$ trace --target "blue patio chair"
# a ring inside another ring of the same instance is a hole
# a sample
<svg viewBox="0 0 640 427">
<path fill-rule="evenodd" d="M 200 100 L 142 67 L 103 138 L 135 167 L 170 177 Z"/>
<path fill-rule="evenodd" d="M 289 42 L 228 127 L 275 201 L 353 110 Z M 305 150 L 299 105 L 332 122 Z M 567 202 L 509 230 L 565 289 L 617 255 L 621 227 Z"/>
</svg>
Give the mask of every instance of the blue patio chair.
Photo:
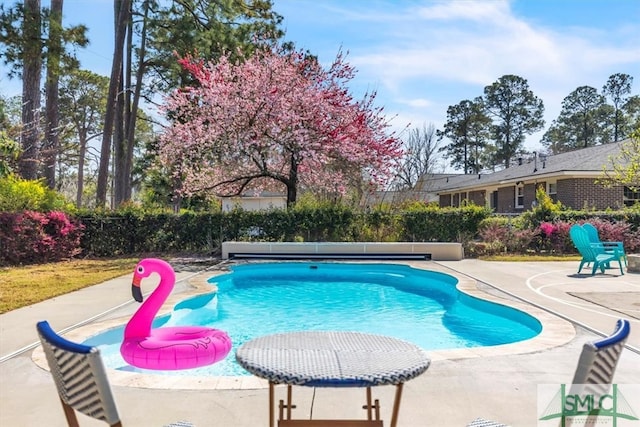
<svg viewBox="0 0 640 427">
<path fill-rule="evenodd" d="M 578 271 L 579 274 L 583 266 L 588 263 L 593 263 L 592 272 L 593 276 L 599 268 L 604 274 L 604 271 L 611 261 L 616 261 L 619 263 L 621 274 L 624 275 L 621 259 L 622 257 L 616 248 L 612 248 L 608 251 L 600 244 L 590 242 L 587 232 L 582 226 L 575 224 L 570 228 L 570 235 L 572 240 L 582 257 Z"/>
<path fill-rule="evenodd" d="M 37 322 L 36 328 L 55 384 L 58 392 L 69 427 L 79 427 L 75 410 L 88 416 L 105 422 L 112 427 L 121 427 L 122 425 L 110 387 L 99 349 L 69 341 L 55 333 L 47 321 Z M 174 424 L 170 424 L 165 427 L 189 426 L 193 427 L 191 423 L 181 422 Z"/>
<path fill-rule="evenodd" d="M 623 242 L 609 241 L 601 241 L 597 228 L 590 223 L 585 223 L 581 225 L 587 232 L 589 239 L 590 243 L 600 244 L 604 247 L 605 251 L 613 253 L 616 249 L 621 256 L 624 261 L 626 267 L 627 265 L 627 257 L 624 248 Z"/>
<path fill-rule="evenodd" d="M 615 371 L 623 349 L 630 332 L 630 322 L 626 319 L 618 319 L 614 331 L 607 337 L 587 342 L 583 346 L 572 381 L 569 394 L 579 389 L 584 390 L 583 386 L 589 388 L 591 392 L 600 394 L 607 393 L 613 381 Z M 466 427 L 509 427 L 504 424 L 482 418 L 477 418 Z"/>
</svg>

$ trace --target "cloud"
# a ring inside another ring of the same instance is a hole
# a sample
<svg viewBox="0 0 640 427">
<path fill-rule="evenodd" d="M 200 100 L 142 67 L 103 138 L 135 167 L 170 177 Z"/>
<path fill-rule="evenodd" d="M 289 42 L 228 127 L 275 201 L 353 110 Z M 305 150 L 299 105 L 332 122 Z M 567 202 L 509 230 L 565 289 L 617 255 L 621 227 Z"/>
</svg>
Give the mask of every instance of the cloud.
<svg viewBox="0 0 640 427">
<path fill-rule="evenodd" d="M 509 14 L 508 1 L 501 1 L 494 1 L 486 2 L 478 1 L 460 1 L 436 3 L 435 5 L 419 7 L 417 11 L 417 16 L 430 20 L 443 20 L 447 21 L 464 19 L 462 20 L 477 21 L 487 23 L 497 23 L 501 22 L 503 18 Z"/>
<path fill-rule="evenodd" d="M 420 98 L 413 98 L 415 99 L 399 100 L 400 103 L 405 104 L 412 107 L 421 108 L 427 107 L 433 104 L 428 99 Z"/>
<path fill-rule="evenodd" d="M 527 79 L 530 89 L 545 103 L 545 118 L 547 126 L 558 116 L 563 99 L 579 86 L 588 85 L 600 90 L 610 75 L 620 72 L 636 76 L 635 94 L 640 83 L 640 50 L 637 46 L 640 23 L 633 20 L 628 11 L 634 9 L 624 0 L 602 0 L 582 9 L 579 1 L 529 3 L 530 0 L 416 0 L 412 1 L 372 0 L 362 1 L 324 0 L 320 2 L 304 2 L 305 13 L 290 15 L 300 29 L 296 40 L 322 58 L 334 58 L 338 46 L 349 52 L 346 60 L 356 68 L 358 75 L 349 85 L 355 95 L 374 87 L 377 93 L 376 101 L 392 119 L 394 128 L 401 129 L 405 124 L 420 125 L 425 122 L 443 126 L 448 106 L 483 95 L 483 89 L 506 74 L 514 74 Z M 302 0 L 285 0 L 299 11 Z M 533 135 L 530 139 L 536 144 L 541 135 Z M 305 36 L 312 44 L 304 45 Z"/>
<path fill-rule="evenodd" d="M 395 26 L 393 19 L 386 31 L 394 36 L 388 40 L 361 50 L 354 51 L 351 61 L 364 75 L 374 71 L 384 86 L 391 89 L 398 88 L 404 79 L 420 77 L 426 79 L 436 78 L 445 81 L 484 85 L 489 84 L 504 74 L 519 74 L 526 78 L 527 73 L 554 75 L 566 73 L 568 67 L 560 41 L 551 32 L 535 28 L 511 15 L 506 2 L 454 2 L 422 8 L 416 14 L 408 9 L 405 21 Z"/>
<path fill-rule="evenodd" d="M 594 28 L 573 26 L 569 27 L 545 26 L 544 22 L 527 20 L 515 14 L 509 1 L 467 1 L 433 2 L 426 1 L 417 7 L 395 8 L 390 12 L 388 8 L 369 9 L 361 14 L 351 10 L 341 18 L 351 20 L 353 33 L 366 34 L 366 42 L 353 41 L 344 44 L 351 51 L 347 60 L 357 68 L 359 79 L 376 83 L 380 99 L 385 98 L 390 101 L 386 112 L 398 111 L 397 121 L 402 117 L 415 119 L 428 111 L 433 117 L 421 116 L 427 120 L 441 123 L 445 119 L 447 106 L 482 95 L 484 87 L 506 74 L 515 74 L 527 79 L 533 92 L 544 101 L 547 108 L 547 125 L 557 116 L 563 98 L 580 85 L 592 85 L 599 90 L 613 72 L 625 72 L 633 75 L 633 70 L 624 69 L 640 63 L 640 50 L 628 35 L 638 32 L 638 25 L 610 29 L 608 34 Z M 408 111 L 406 107 L 418 108 L 422 111 Z M 620 35 L 611 35 L 620 30 Z"/>
</svg>

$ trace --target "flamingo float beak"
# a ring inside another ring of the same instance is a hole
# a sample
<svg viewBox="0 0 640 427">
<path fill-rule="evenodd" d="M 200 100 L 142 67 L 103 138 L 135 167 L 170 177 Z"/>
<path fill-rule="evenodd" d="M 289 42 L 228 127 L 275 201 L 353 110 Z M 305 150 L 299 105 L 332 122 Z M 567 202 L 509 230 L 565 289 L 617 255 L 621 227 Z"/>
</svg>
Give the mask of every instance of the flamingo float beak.
<svg viewBox="0 0 640 427">
<path fill-rule="evenodd" d="M 132 295 L 134 299 L 138 302 L 142 302 L 143 301 L 143 297 L 140 285 L 142 278 L 136 274 L 134 274 L 132 285 Z"/>
</svg>

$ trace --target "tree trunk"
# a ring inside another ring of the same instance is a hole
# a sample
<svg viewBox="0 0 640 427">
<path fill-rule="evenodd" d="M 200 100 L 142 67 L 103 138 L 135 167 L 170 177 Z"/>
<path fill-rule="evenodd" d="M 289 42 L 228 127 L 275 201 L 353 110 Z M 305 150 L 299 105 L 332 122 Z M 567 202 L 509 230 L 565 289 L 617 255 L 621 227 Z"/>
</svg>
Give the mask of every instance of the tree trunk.
<svg viewBox="0 0 640 427">
<path fill-rule="evenodd" d="M 40 134 L 40 87 L 42 63 L 41 58 L 42 49 L 41 34 L 41 5 L 40 0 L 24 0 L 24 9 L 23 34 L 25 42 L 23 53 L 22 119 L 23 129 L 21 141 L 22 153 L 19 164 L 19 172 L 22 178 L 30 180 L 38 179 L 39 140 Z"/>
<path fill-rule="evenodd" d="M 125 41 L 126 62 L 121 71 L 121 83 L 118 97 L 115 135 L 114 140 L 114 158 L 115 162 L 114 167 L 114 206 L 118 208 L 126 199 L 125 194 L 128 180 L 126 173 L 126 143 L 127 131 L 131 106 L 131 60 L 133 52 L 133 25 L 132 20 L 129 20 L 128 25 L 126 43 Z"/>
<path fill-rule="evenodd" d="M 295 185 L 291 184 L 287 184 L 287 207 L 289 208 L 296 204 L 297 197 L 297 188 Z"/>
<path fill-rule="evenodd" d="M 59 113 L 58 100 L 59 89 L 58 85 L 60 72 L 59 71 L 59 66 L 62 47 L 61 40 L 63 0 L 51 0 L 51 12 L 49 24 L 49 37 L 47 55 L 47 72 L 45 90 L 46 97 L 45 108 L 46 117 L 45 130 L 45 139 L 42 152 L 44 160 L 44 174 L 47 185 L 50 189 L 55 189 L 56 181 L 56 160 L 58 155 L 59 145 Z"/>
<path fill-rule="evenodd" d="M 464 173 L 467 174 L 469 173 L 469 164 L 468 153 L 469 139 L 466 133 L 465 132 L 464 139 L 464 167 Z"/>
<path fill-rule="evenodd" d="M 116 110 L 116 103 L 118 96 L 125 38 L 127 30 L 127 24 L 130 18 L 130 0 L 114 0 L 114 7 L 117 12 L 117 19 L 114 52 L 107 103 L 102 140 L 98 173 L 96 203 L 97 207 L 104 207 L 106 203 L 106 199 L 109 170 L 109 162 L 111 155 L 111 141 L 113 133 Z"/>
<path fill-rule="evenodd" d="M 87 134 L 86 129 L 82 128 L 82 130 L 79 135 L 79 152 L 78 167 L 77 182 L 76 205 L 78 208 L 82 208 L 82 199 L 84 188 L 84 166 L 86 154 L 87 144 Z"/>
<path fill-rule="evenodd" d="M 287 191 L 287 208 L 292 207 L 296 203 L 297 199 L 298 170 L 298 162 L 294 154 L 291 155 L 290 164 L 289 179 L 286 183 Z"/>
<path fill-rule="evenodd" d="M 144 1 L 144 11 L 142 29 L 141 29 L 138 67 L 136 71 L 136 80 L 135 91 L 133 95 L 133 99 L 127 122 L 126 133 L 126 151 L 125 176 L 127 180 L 125 184 L 124 200 L 127 201 L 131 199 L 132 193 L 132 184 L 133 154 L 135 143 L 135 136 L 137 113 L 141 92 L 142 84 L 145 68 L 146 38 L 147 21 L 149 8 L 149 1 Z"/>
<path fill-rule="evenodd" d="M 503 152 L 504 156 L 504 161 L 505 167 L 506 169 L 510 168 L 510 142 L 510 131 L 507 130 L 505 144 L 505 148 Z"/>
<path fill-rule="evenodd" d="M 114 148 L 113 183 L 113 206 L 116 207 L 123 203 L 123 183 L 124 179 L 123 172 L 123 168 L 125 152 L 124 146 L 125 142 L 125 133 L 124 126 L 128 101 L 127 89 L 125 89 L 125 85 L 121 83 L 119 87 L 119 93 L 116 105 L 116 114 L 114 126 L 113 146 Z M 121 75 L 120 80 L 122 83 L 124 76 L 124 70 L 121 70 Z M 126 87 L 129 86 L 127 81 Z"/>
</svg>

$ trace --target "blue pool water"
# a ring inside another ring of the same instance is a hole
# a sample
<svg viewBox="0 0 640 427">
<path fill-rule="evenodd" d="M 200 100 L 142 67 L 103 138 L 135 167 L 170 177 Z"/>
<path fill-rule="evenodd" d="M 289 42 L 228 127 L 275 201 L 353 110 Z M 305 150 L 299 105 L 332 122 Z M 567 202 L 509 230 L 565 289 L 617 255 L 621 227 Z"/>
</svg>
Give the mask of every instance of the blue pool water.
<svg viewBox="0 0 640 427">
<path fill-rule="evenodd" d="M 233 341 L 234 349 L 225 360 L 207 367 L 183 371 L 163 372 L 170 375 L 249 375 L 235 361 L 235 349 L 248 340 L 263 335 L 298 330 L 349 330 L 393 336 L 414 343 L 427 350 L 499 345 L 529 339 L 541 332 L 541 325 L 535 318 L 518 310 L 472 297 L 456 291 L 457 279 L 447 274 L 411 268 L 405 265 L 387 264 L 296 263 L 253 264 L 232 267 L 232 272 L 213 278 L 209 281 L 217 285 L 218 291 L 185 300 L 177 304 L 171 314 L 156 319 L 155 326 L 186 325 L 205 325 L 226 331 Z M 116 369 L 145 372 L 127 365 L 120 356 L 119 349 L 123 331 L 122 327 L 102 333 L 84 342 L 88 345 L 98 345 L 101 349 L 107 366 Z"/>
</svg>

